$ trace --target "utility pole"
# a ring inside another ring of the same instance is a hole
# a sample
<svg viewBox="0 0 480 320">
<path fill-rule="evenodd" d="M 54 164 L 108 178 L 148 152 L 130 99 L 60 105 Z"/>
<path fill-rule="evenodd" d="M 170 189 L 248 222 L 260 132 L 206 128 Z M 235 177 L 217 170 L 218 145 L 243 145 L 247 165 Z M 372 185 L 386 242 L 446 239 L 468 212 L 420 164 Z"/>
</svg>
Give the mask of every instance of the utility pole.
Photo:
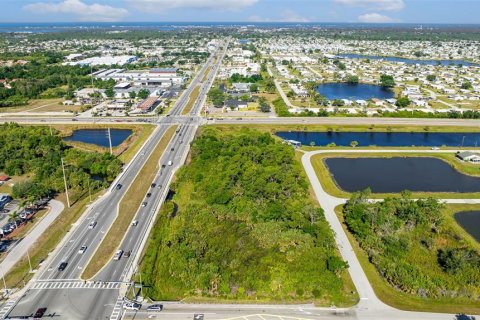
<svg viewBox="0 0 480 320">
<path fill-rule="evenodd" d="M 66 194 L 67 204 L 68 208 L 70 208 L 70 203 L 68 191 L 67 181 L 65 172 L 65 168 L 63 158 L 61 158 L 62 169 L 63 173 L 65 189 Z"/>
<path fill-rule="evenodd" d="M 91 195 L 90 182 L 90 177 L 87 178 L 88 187 L 89 195 L 89 200 L 91 204 L 92 201 Z"/>
<path fill-rule="evenodd" d="M 113 156 L 112 144 L 111 137 L 111 132 L 109 127 L 108 129 L 108 133 L 107 133 L 109 141 L 110 152 Z"/>
<path fill-rule="evenodd" d="M 8 290 L 6 285 L 5 276 L 4 278 L 5 274 L 3 268 L 2 269 L 2 277 L 4 286 L 5 294 L 6 295 L 8 294 Z"/>
<path fill-rule="evenodd" d="M 29 254 L 29 251 L 28 250 L 26 251 L 29 264 L 30 269 L 30 273 L 32 273 L 33 269 L 32 271 L 32 266 Z"/>
<path fill-rule="evenodd" d="M 51 125 L 49 125 L 50 133 L 51 136 L 53 136 L 52 128 Z"/>
</svg>

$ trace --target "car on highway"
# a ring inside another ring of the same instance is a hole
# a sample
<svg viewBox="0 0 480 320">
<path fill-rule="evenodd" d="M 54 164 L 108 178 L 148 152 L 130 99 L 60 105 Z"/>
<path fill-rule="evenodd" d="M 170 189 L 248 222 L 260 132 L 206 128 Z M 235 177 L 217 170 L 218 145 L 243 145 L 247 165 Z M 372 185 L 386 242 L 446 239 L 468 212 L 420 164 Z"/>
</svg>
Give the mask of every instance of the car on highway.
<svg viewBox="0 0 480 320">
<path fill-rule="evenodd" d="M 154 304 L 147 307 L 147 311 L 162 311 L 163 309 L 163 305 L 161 304 Z"/>
<path fill-rule="evenodd" d="M 173 162 L 172 161 L 168 161 L 168 166 L 172 166 Z"/>
<path fill-rule="evenodd" d="M 138 224 L 138 220 L 134 220 L 132 223 L 132 226 L 137 226 Z"/>
<path fill-rule="evenodd" d="M 140 309 L 142 305 L 138 303 L 134 302 L 130 303 L 128 303 L 123 306 L 125 308 L 123 309 L 136 311 L 140 310 Z"/>
<path fill-rule="evenodd" d="M 117 250 L 115 253 L 113 260 L 120 260 L 123 254 L 123 250 Z"/>
<path fill-rule="evenodd" d="M 46 312 L 47 308 L 43 307 L 44 308 L 38 308 L 35 313 L 33 317 L 33 319 L 41 319 L 44 315 Z"/>
<path fill-rule="evenodd" d="M 173 148 L 171 148 L 172 153 L 175 149 Z"/>
<path fill-rule="evenodd" d="M 127 259 L 128 258 L 131 256 L 131 250 L 129 250 L 125 252 L 124 255 Z"/>
<path fill-rule="evenodd" d="M 97 223 L 96 221 L 92 221 L 92 223 L 91 221 L 88 227 L 88 229 L 94 229 Z"/>
<path fill-rule="evenodd" d="M 63 261 L 63 263 L 62 261 L 58 267 L 58 271 L 64 271 L 66 268 L 68 264 L 68 262 Z"/>
<path fill-rule="evenodd" d="M 145 207 L 149 204 L 147 202 L 143 202 L 142 205 L 142 207 Z"/>
<path fill-rule="evenodd" d="M 147 193 L 146 196 L 148 198 L 150 198 L 152 194 L 151 193 Z"/>
<path fill-rule="evenodd" d="M 152 183 L 151 186 L 151 188 L 155 188 L 156 187 L 156 183 Z"/>
<path fill-rule="evenodd" d="M 85 252 L 87 248 L 87 246 L 83 245 L 85 246 L 81 246 L 78 252 L 80 254 L 86 253 Z"/>
<path fill-rule="evenodd" d="M 122 184 L 117 184 L 116 187 L 117 190 L 120 190 L 122 188 Z"/>
</svg>

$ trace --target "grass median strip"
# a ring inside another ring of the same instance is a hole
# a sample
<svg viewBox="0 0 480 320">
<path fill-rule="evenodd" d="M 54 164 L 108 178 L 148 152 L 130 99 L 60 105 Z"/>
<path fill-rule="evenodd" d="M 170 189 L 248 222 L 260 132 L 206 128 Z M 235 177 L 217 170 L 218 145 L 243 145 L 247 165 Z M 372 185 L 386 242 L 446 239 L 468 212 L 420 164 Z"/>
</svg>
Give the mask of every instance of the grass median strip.
<svg viewBox="0 0 480 320">
<path fill-rule="evenodd" d="M 143 200 L 159 168 L 159 161 L 175 132 L 177 126 L 173 126 L 168 129 L 156 146 L 153 152 L 148 159 L 129 188 L 126 194 L 119 204 L 119 211 L 116 219 L 83 273 L 82 277 L 85 279 L 90 279 L 106 264 L 120 244 L 121 241 Z"/>
<path fill-rule="evenodd" d="M 199 95 L 200 90 L 200 86 L 197 85 L 192 91 L 189 97 L 188 103 L 186 105 L 183 111 L 182 110 L 182 115 L 186 115 L 189 114 L 193 107 Z"/>
</svg>

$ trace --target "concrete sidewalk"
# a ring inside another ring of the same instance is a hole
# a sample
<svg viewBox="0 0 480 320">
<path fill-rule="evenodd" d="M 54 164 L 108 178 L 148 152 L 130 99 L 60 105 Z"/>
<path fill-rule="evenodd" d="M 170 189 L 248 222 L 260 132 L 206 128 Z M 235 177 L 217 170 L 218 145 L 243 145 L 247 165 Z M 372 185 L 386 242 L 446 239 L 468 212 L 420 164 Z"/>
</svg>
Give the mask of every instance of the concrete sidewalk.
<svg viewBox="0 0 480 320">
<path fill-rule="evenodd" d="M 7 274 L 15 265 L 18 262 L 26 255 L 27 251 L 38 239 L 48 228 L 64 209 L 64 205 L 62 202 L 55 200 L 50 200 L 49 205 L 49 212 L 44 216 L 42 220 L 35 225 L 26 236 L 15 245 L 10 251 L 5 258 L 0 264 L 0 272 L 3 274 Z"/>
</svg>

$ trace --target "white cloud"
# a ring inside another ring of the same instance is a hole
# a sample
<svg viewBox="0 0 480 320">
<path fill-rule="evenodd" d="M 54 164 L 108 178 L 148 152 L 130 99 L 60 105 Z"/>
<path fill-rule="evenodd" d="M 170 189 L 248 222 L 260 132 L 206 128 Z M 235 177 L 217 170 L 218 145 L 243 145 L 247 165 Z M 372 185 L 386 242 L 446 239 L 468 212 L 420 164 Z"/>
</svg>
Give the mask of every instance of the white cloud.
<svg viewBox="0 0 480 320">
<path fill-rule="evenodd" d="M 369 13 L 361 15 L 358 18 L 359 21 L 365 23 L 387 23 L 398 22 L 398 20 L 392 18 L 385 15 L 380 14 L 376 13 Z"/>
<path fill-rule="evenodd" d="M 113 7 L 108 5 L 104 5 L 96 3 L 92 4 L 87 4 L 79 0 L 64 0 L 56 3 L 48 2 L 41 2 L 25 5 L 23 8 L 34 13 L 38 13 L 43 14 L 52 13 L 73 14 L 78 16 L 79 20 L 86 21 L 117 21 L 128 15 L 128 11 L 123 8 Z"/>
<path fill-rule="evenodd" d="M 361 7 L 375 10 L 390 11 L 399 11 L 405 8 L 405 4 L 404 0 L 334 0 L 335 3 L 342 5 L 353 7 Z"/>
<path fill-rule="evenodd" d="M 257 3 L 259 0 L 124 0 L 137 9 L 144 11 L 156 11 L 156 12 L 182 8 L 203 9 L 232 10 L 236 10 L 251 6 Z"/>
</svg>

